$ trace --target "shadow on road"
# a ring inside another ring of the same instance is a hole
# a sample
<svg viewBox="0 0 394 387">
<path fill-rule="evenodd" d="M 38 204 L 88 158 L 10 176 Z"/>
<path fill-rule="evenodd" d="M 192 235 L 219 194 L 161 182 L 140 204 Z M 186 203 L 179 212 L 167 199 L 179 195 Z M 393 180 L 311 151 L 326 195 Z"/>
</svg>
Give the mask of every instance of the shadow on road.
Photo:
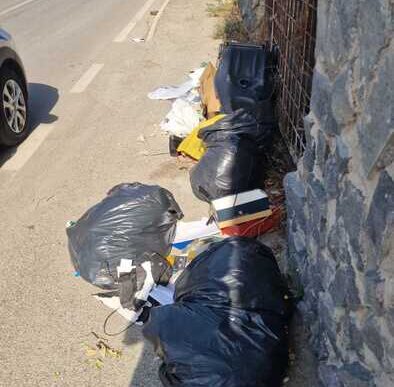
<svg viewBox="0 0 394 387">
<path fill-rule="evenodd" d="M 51 113 L 59 98 L 59 94 L 57 89 L 51 86 L 43 84 L 35 83 L 29 83 L 29 97 L 30 119 L 30 128 L 31 132 L 35 130 L 40 124 L 49 124 L 54 122 L 59 118 Z"/>
<path fill-rule="evenodd" d="M 29 94 L 30 128 L 29 126 L 30 135 L 41 124 L 49 124 L 55 122 L 58 118 L 58 117 L 50 113 L 58 101 L 59 97 L 58 89 L 48 85 L 37 83 L 32 83 L 28 84 Z M 18 147 L 7 147 L 0 145 L 0 167 L 16 153 Z"/>
<path fill-rule="evenodd" d="M 143 349 L 137 366 L 132 375 L 129 387 L 160 387 L 161 385 L 158 376 L 158 368 L 161 363 L 154 354 L 153 348 L 149 343 L 145 341 L 142 335 L 142 329 L 139 327 L 132 327 L 127 330 L 123 339 L 123 343 L 129 346 L 132 346 L 138 343 L 143 343 Z"/>
</svg>

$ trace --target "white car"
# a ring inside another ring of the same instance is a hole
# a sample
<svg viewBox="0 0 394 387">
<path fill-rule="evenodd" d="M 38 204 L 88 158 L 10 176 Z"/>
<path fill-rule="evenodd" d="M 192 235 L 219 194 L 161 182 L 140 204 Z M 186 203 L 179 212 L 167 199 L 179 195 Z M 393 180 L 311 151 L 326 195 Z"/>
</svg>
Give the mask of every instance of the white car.
<svg viewBox="0 0 394 387">
<path fill-rule="evenodd" d="M 27 137 L 29 129 L 28 92 L 25 72 L 21 60 L 16 52 L 11 36 L 7 32 L 0 28 L 0 143 L 7 146 L 17 145 Z"/>
</svg>

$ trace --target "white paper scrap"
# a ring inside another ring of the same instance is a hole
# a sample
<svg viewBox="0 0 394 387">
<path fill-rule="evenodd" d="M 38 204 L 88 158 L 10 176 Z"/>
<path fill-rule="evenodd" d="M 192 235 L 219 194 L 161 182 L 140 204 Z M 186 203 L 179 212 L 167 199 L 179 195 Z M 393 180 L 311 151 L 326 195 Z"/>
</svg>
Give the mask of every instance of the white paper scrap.
<svg viewBox="0 0 394 387">
<path fill-rule="evenodd" d="M 120 276 L 120 274 L 125 273 L 129 273 L 132 271 L 133 267 L 132 262 L 133 264 L 133 261 L 129 259 L 121 259 L 120 264 L 117 268 L 118 279 Z"/>
<path fill-rule="evenodd" d="M 205 69 L 204 66 L 193 71 L 189 75 L 190 79 L 180 85 L 176 86 L 166 86 L 160 87 L 152 92 L 149 93 L 148 96 L 151 99 L 156 100 L 160 100 L 175 99 L 183 96 L 187 93 L 192 89 L 198 87 L 200 82 L 200 79 Z"/>
<path fill-rule="evenodd" d="M 117 313 L 127 320 L 127 321 L 134 322 L 138 319 L 139 315 L 142 313 L 142 309 L 138 312 L 123 308 L 120 303 L 120 301 L 119 297 L 115 296 L 111 297 L 101 297 L 97 295 L 94 295 L 94 298 L 98 300 L 104 304 L 104 305 L 113 310 L 117 310 Z"/>
<path fill-rule="evenodd" d="M 180 97 L 184 95 L 192 89 L 194 84 L 192 80 L 189 80 L 178 86 L 167 86 L 161 87 L 148 94 L 148 98 L 152 99 L 153 100 L 162 100 L 175 99 Z"/>
<path fill-rule="evenodd" d="M 186 241 L 193 240 L 200 238 L 212 236 L 220 233 L 220 230 L 217 225 L 213 222 L 207 226 L 208 218 L 203 218 L 199 221 L 185 222 L 181 221 L 177 222 L 176 234 L 173 244 L 178 243 Z"/>
</svg>

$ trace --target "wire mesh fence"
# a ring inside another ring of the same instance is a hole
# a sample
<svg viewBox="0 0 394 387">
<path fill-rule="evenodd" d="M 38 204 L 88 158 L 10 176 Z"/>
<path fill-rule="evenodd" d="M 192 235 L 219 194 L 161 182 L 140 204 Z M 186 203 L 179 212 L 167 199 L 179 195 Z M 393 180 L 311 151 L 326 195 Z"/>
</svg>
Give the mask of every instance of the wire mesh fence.
<svg viewBox="0 0 394 387">
<path fill-rule="evenodd" d="M 272 46 L 276 46 L 279 54 L 278 71 L 278 112 L 280 128 L 293 158 L 296 163 L 305 150 L 305 136 L 303 120 L 309 111 L 313 75 L 317 9 L 317 0 L 265 0 L 266 21 L 263 33 L 264 39 L 269 41 Z"/>
</svg>

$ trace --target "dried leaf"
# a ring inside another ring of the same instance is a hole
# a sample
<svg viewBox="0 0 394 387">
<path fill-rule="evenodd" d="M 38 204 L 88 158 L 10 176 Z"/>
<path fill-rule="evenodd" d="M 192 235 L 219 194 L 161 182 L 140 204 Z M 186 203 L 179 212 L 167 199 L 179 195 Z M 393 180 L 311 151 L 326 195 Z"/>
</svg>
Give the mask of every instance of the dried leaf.
<svg viewBox="0 0 394 387">
<path fill-rule="evenodd" d="M 107 356 L 107 350 L 106 346 L 102 346 L 104 345 L 100 346 L 99 351 L 101 356 L 104 358 Z"/>
<path fill-rule="evenodd" d="M 102 369 L 104 366 L 104 362 L 100 359 L 96 359 L 95 363 L 95 367 L 98 369 Z"/>
<path fill-rule="evenodd" d="M 122 351 L 120 350 L 116 350 L 111 348 L 107 350 L 108 355 L 114 358 L 119 359 L 120 359 L 122 355 Z"/>
<path fill-rule="evenodd" d="M 86 356 L 91 357 L 96 356 L 97 354 L 97 350 L 95 348 L 89 347 L 85 349 L 85 352 Z"/>
<path fill-rule="evenodd" d="M 122 354 L 121 350 L 118 350 L 111 347 L 107 344 L 103 342 L 98 342 L 97 345 L 98 348 L 102 357 L 106 357 L 119 358 L 123 355 Z"/>
</svg>

